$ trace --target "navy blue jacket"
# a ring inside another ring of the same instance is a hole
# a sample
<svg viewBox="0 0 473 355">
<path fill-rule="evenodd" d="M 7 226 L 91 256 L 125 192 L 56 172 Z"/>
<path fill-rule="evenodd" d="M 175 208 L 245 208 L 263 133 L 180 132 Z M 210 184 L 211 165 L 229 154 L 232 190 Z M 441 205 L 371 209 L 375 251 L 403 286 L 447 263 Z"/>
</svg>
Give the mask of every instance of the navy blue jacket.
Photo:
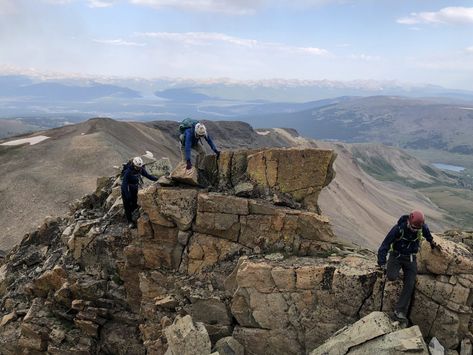
<svg viewBox="0 0 473 355">
<path fill-rule="evenodd" d="M 188 128 L 184 131 L 183 136 L 184 136 L 182 142 L 185 147 L 185 156 L 186 160 L 190 160 L 191 158 L 191 149 L 197 145 L 198 143 L 199 145 L 200 138 L 196 137 L 195 130 L 195 126 Z M 219 152 L 218 151 L 212 140 L 209 135 L 207 135 L 204 137 L 207 142 L 213 151 L 215 153 Z"/>
<path fill-rule="evenodd" d="M 122 178 L 121 191 L 124 197 L 128 199 L 133 195 L 131 194 L 137 194 L 138 190 L 141 180 L 141 175 L 153 181 L 157 181 L 159 179 L 154 176 L 149 174 L 144 167 L 136 169 L 132 164 L 128 163 L 127 167 L 126 167 Z"/>
<path fill-rule="evenodd" d="M 378 251 L 378 264 L 383 266 L 386 262 L 386 256 L 392 245 L 392 250 L 395 254 L 408 255 L 418 253 L 420 242 L 421 237 L 425 238 L 430 244 L 434 241 L 427 224 L 424 223 L 422 227 L 422 233 L 416 231 L 412 231 L 408 226 L 408 215 L 403 215 L 398 222 L 390 231 L 385 238 Z"/>
</svg>

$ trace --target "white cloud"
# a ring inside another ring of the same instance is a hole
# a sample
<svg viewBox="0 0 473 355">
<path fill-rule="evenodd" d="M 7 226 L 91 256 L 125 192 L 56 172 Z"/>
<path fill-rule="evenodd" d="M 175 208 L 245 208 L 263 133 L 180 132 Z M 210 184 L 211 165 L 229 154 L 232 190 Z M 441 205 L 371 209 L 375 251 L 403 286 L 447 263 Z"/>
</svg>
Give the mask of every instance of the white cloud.
<svg viewBox="0 0 473 355">
<path fill-rule="evenodd" d="M 188 32 L 184 33 L 168 32 L 149 32 L 145 33 L 137 33 L 136 36 L 152 38 L 168 41 L 177 42 L 181 44 L 192 46 L 207 46 L 215 44 L 224 44 L 255 49 L 259 49 L 283 52 L 288 53 L 295 53 L 319 56 L 325 56 L 330 55 L 328 51 L 324 49 L 315 47 L 302 47 L 294 46 L 278 43 L 260 41 L 253 39 L 248 39 L 231 36 L 222 33 L 206 32 Z"/>
<path fill-rule="evenodd" d="M 170 41 L 180 42 L 187 45 L 207 45 L 213 42 L 223 42 L 235 45 L 243 46 L 248 47 L 253 47 L 257 45 L 259 41 L 248 39 L 244 39 L 236 37 L 229 36 L 225 34 L 220 33 L 208 32 L 188 32 L 184 33 L 172 32 L 149 32 L 145 33 L 138 33 L 135 35 L 146 37 Z"/>
<path fill-rule="evenodd" d="M 115 0 L 88 0 L 88 6 L 94 8 L 101 8 L 110 7 L 114 5 L 117 1 Z"/>
<path fill-rule="evenodd" d="M 258 10 L 264 7 L 281 7 L 306 8 L 319 6 L 331 3 L 349 3 L 354 0 L 39 0 L 43 2 L 56 5 L 62 5 L 77 2 L 86 2 L 90 8 L 101 8 L 110 7 L 121 1 L 135 5 L 152 7 L 156 9 L 169 8 L 174 8 L 187 11 L 210 12 L 216 12 L 234 15 L 244 15 L 253 14 Z M 0 14 L 2 2 L 6 2 L 13 3 L 13 0 L 0 0 Z"/>
<path fill-rule="evenodd" d="M 141 46 L 146 46 L 146 43 L 142 43 L 132 42 L 121 39 L 95 39 L 92 41 L 98 43 L 102 44 L 118 46 L 138 46 L 143 47 Z"/>
<path fill-rule="evenodd" d="M 50 4 L 59 5 L 67 4 L 72 2 L 74 0 L 42 0 L 45 2 Z"/>
<path fill-rule="evenodd" d="M 412 13 L 408 16 L 397 19 L 397 23 L 406 25 L 425 24 L 473 24 L 473 7 L 469 8 L 463 7 L 447 7 L 435 12 L 428 12 Z"/>
<path fill-rule="evenodd" d="M 75 2 L 82 1 L 86 2 L 89 7 L 94 8 L 101 8 L 110 7 L 114 5 L 119 1 L 117 0 L 42 0 L 43 2 L 55 5 L 62 5 L 69 4 Z"/>
<path fill-rule="evenodd" d="M 278 7 L 287 6 L 299 8 L 313 7 L 331 3 L 345 3 L 353 1 L 351 0 L 129 0 L 129 2 L 133 4 L 153 7 L 158 9 L 166 7 L 172 7 L 184 10 L 206 12 L 217 12 L 240 15 L 252 14 L 262 7 Z"/>
<path fill-rule="evenodd" d="M 468 47 L 464 50 L 468 53 L 471 54 L 473 54 L 473 46 L 469 46 L 471 47 Z"/>
<path fill-rule="evenodd" d="M 370 62 L 374 61 L 378 61 L 382 58 L 380 56 L 376 56 L 364 54 L 353 54 L 349 56 L 350 59 L 363 61 Z"/>
<path fill-rule="evenodd" d="M 14 13 L 17 9 L 15 5 L 16 5 L 16 2 L 13 0 L 0 0 L 0 15 Z"/>
<path fill-rule="evenodd" d="M 159 9 L 159 8 L 170 7 L 178 8 L 184 10 L 208 12 L 220 12 L 232 14 L 238 14 L 240 15 L 253 13 L 262 4 L 263 0 L 130 0 L 131 4 L 150 6 Z"/>
</svg>

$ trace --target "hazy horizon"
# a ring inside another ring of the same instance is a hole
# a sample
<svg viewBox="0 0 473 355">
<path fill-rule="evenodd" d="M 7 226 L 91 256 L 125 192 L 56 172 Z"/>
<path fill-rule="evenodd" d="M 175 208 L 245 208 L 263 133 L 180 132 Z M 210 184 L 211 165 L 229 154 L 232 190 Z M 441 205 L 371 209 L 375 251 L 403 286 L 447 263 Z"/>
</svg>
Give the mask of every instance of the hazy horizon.
<svg viewBox="0 0 473 355">
<path fill-rule="evenodd" d="M 296 80 L 353 82 L 358 81 L 398 82 L 404 85 L 435 85 L 455 89 L 472 90 L 471 79 L 473 75 L 473 9 L 469 1 L 399 1 L 395 2 L 368 0 L 308 0 L 286 1 L 207 0 L 203 1 L 139 0 L 0 0 L 0 73 L 16 73 L 89 77 L 137 78 L 149 79 L 172 78 L 187 80 L 230 80 L 235 81 Z"/>
</svg>

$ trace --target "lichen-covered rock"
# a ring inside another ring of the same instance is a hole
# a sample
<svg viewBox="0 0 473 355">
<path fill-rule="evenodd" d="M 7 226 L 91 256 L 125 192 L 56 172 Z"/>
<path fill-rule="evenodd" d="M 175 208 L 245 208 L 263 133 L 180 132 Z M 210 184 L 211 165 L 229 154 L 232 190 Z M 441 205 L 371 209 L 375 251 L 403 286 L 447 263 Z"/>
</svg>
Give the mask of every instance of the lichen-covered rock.
<svg viewBox="0 0 473 355">
<path fill-rule="evenodd" d="M 314 149 L 294 149 L 274 148 L 263 150 L 251 150 L 223 152 L 218 162 L 218 170 L 219 176 L 218 187 L 222 190 L 230 190 L 239 185 L 246 184 L 245 191 L 251 192 L 250 196 L 259 194 L 268 196 L 270 192 L 286 195 L 298 202 L 302 203 L 303 207 L 313 211 L 319 211 L 317 203 L 318 196 L 322 188 L 328 185 L 334 177 L 333 165 L 336 155 L 332 150 Z M 252 184 L 255 189 L 249 188 L 248 183 Z"/>
<path fill-rule="evenodd" d="M 439 238 L 434 236 L 435 240 L 441 248 L 441 250 L 432 250 L 427 242 L 423 242 L 417 259 L 419 272 L 428 272 L 441 275 L 468 274 L 473 274 L 473 257 L 471 252 L 466 247 L 461 244 L 450 241 L 444 238 Z"/>
<path fill-rule="evenodd" d="M 322 188 L 329 184 L 334 177 L 332 167 L 333 162 L 335 158 L 335 154 L 332 150 L 312 149 L 269 149 L 248 156 L 248 165 L 247 169 L 250 180 L 255 181 L 258 185 L 270 188 L 290 195 L 297 201 L 303 203 L 304 207 L 317 211 L 317 203 L 318 195 Z"/>
</svg>

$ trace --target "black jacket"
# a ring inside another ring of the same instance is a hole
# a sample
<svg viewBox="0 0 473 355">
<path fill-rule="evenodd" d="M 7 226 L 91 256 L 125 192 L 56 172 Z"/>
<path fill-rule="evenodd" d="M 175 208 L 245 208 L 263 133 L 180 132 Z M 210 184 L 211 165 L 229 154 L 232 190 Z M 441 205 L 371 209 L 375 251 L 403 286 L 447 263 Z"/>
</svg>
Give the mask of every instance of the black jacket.
<svg viewBox="0 0 473 355">
<path fill-rule="evenodd" d="M 424 223 L 420 231 L 412 231 L 408 226 L 408 215 L 402 215 L 398 222 L 390 231 L 385 238 L 378 251 L 378 264 L 383 266 L 386 262 L 387 252 L 392 250 L 394 254 L 408 255 L 417 253 L 419 249 L 420 241 L 424 237 L 430 244 L 434 241 L 427 224 Z"/>
<path fill-rule="evenodd" d="M 128 164 L 123 174 L 121 187 L 121 191 L 124 197 L 128 199 L 130 198 L 132 194 L 137 194 L 139 186 L 141 182 L 141 175 L 153 181 L 157 181 L 159 179 L 154 176 L 149 174 L 144 167 L 137 169 L 131 164 Z"/>
</svg>

